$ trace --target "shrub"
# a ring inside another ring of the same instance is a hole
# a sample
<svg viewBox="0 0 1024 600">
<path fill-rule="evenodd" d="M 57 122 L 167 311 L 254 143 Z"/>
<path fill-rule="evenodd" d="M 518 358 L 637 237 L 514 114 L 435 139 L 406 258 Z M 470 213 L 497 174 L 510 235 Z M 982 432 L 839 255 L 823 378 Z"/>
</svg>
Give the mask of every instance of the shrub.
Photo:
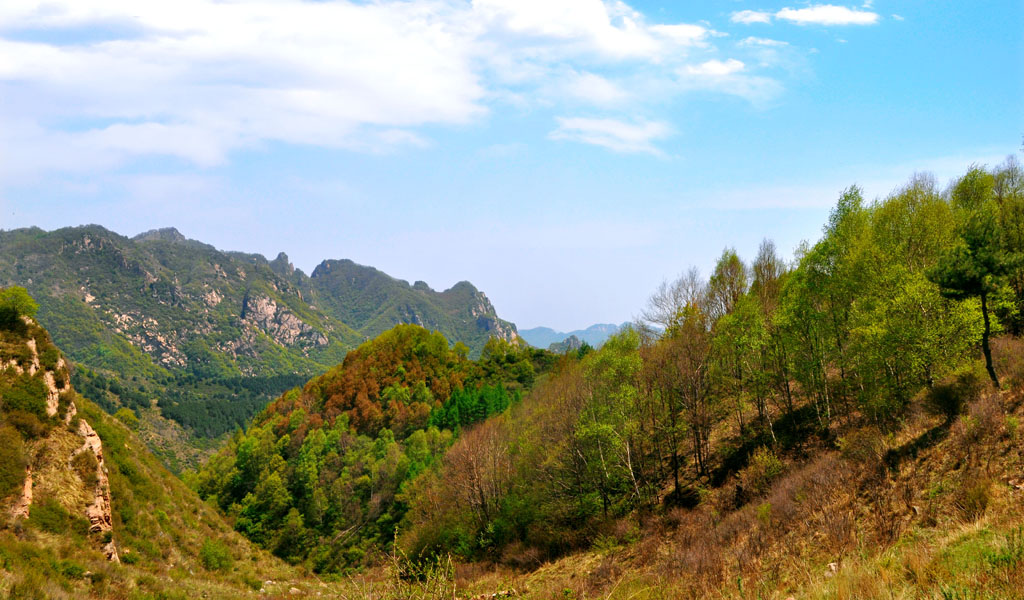
<svg viewBox="0 0 1024 600">
<path fill-rule="evenodd" d="M 30 509 L 30 517 L 29 521 L 38 528 L 46 532 L 59 534 L 67 531 L 70 519 L 70 514 L 58 503 L 52 499 L 46 499 L 42 501 L 37 501 L 33 503 Z"/>
<path fill-rule="evenodd" d="M 133 430 L 137 429 L 139 424 L 139 420 L 134 411 L 128 408 L 122 407 L 113 415 L 126 426 Z"/>
<path fill-rule="evenodd" d="M 939 383 L 935 384 L 928 391 L 925 398 L 926 408 L 931 412 L 945 417 L 949 423 L 957 416 L 963 412 L 966 405 L 979 397 L 985 384 L 985 379 L 974 366 L 963 370 Z"/>
<path fill-rule="evenodd" d="M 227 571 L 231 566 L 232 561 L 230 553 L 227 547 L 223 544 L 217 541 L 208 538 L 203 544 L 200 551 L 200 560 L 205 569 L 212 571 Z"/>
<path fill-rule="evenodd" d="M 20 316 L 34 317 L 38 309 L 38 305 L 25 288 L 17 286 L 11 286 L 0 291 L 0 327 L 5 327 L 9 328 L 18 321 Z"/>
<path fill-rule="evenodd" d="M 33 377 L 25 373 L 12 382 L 9 388 L 2 390 L 3 406 L 6 411 L 22 410 L 34 414 L 41 418 L 45 418 L 47 390 L 45 385 L 41 379 Z"/>
<path fill-rule="evenodd" d="M 87 450 L 78 453 L 72 460 L 72 467 L 88 488 L 94 488 L 98 483 L 98 477 L 97 472 L 98 466 L 98 462 L 93 452 Z"/>
<path fill-rule="evenodd" d="M 741 471 L 739 479 L 749 498 L 765 493 L 770 485 L 784 471 L 784 466 L 780 459 L 769 448 L 761 447 L 753 453 L 746 468 Z"/>
<path fill-rule="evenodd" d="M 876 428 L 870 427 L 851 432 L 839 440 L 840 451 L 843 458 L 869 466 L 876 466 L 880 464 L 885 454 L 885 443 L 882 435 Z"/>
<path fill-rule="evenodd" d="M 53 564 L 55 570 L 67 578 L 72 579 L 80 579 L 84 577 L 86 570 L 82 565 L 70 560 L 61 560 Z"/>
<path fill-rule="evenodd" d="M 40 364 L 45 370 L 54 371 L 56 370 L 58 361 L 60 357 L 60 353 L 56 348 L 51 346 L 40 352 L 39 359 Z"/>
<path fill-rule="evenodd" d="M 975 521 L 983 515 L 987 509 L 990 499 L 990 492 L 991 482 L 987 479 L 979 477 L 966 480 L 960 488 L 954 497 L 954 505 L 961 517 L 966 521 L 971 522 Z"/>
<path fill-rule="evenodd" d="M 9 588 L 7 597 L 11 600 L 46 600 L 47 594 L 43 591 L 46 586 L 46 579 L 40 572 L 32 570 L 27 570 L 20 579 L 13 582 Z"/>
<path fill-rule="evenodd" d="M 1024 339 L 1017 338 L 1010 336 L 1003 336 L 993 341 L 992 349 L 995 367 L 1002 380 L 1011 387 L 1019 387 L 1024 385 Z"/>
<path fill-rule="evenodd" d="M 10 412 L 5 415 L 6 420 L 9 425 L 18 431 L 26 439 L 32 439 L 43 436 L 49 431 L 49 426 L 41 421 L 35 414 L 20 410 L 16 410 Z"/>
<path fill-rule="evenodd" d="M 5 498 L 17 492 L 23 484 L 26 472 L 27 461 L 21 436 L 13 427 L 3 425 L 0 429 L 0 498 Z"/>
</svg>

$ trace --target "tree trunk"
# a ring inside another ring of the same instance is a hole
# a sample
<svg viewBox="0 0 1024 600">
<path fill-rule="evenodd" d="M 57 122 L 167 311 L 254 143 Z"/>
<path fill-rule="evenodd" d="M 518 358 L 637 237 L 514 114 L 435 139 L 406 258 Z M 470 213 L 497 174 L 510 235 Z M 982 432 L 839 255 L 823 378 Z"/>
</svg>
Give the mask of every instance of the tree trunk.
<svg viewBox="0 0 1024 600">
<path fill-rule="evenodd" d="M 980 296 L 984 323 L 984 327 L 982 339 L 982 343 L 983 351 L 986 363 L 986 368 L 988 373 L 996 388 L 1000 389 L 1000 383 L 994 370 L 989 342 L 990 332 L 990 321 L 987 308 L 987 293 L 983 292 Z"/>
</svg>

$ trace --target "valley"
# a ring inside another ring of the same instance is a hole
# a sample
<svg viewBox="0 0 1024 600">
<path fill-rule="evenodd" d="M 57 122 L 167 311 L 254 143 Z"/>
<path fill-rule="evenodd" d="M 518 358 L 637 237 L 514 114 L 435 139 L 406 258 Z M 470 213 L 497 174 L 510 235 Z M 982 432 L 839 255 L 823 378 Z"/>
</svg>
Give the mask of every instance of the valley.
<svg viewBox="0 0 1024 600">
<path fill-rule="evenodd" d="M 996 169 L 971 168 L 945 191 L 917 176 L 885 198 L 867 203 L 856 186 L 841 193 L 820 240 L 787 261 L 767 239 L 749 263 L 727 247 L 706 279 L 693 269 L 654 290 L 637 323 L 620 328 L 597 347 L 583 344 L 557 352 L 530 347 L 508 325 L 477 348 L 415 323 L 398 323 L 344 353 L 337 363 L 306 376 L 286 365 L 316 365 L 341 348 L 342 321 L 328 315 L 322 289 L 296 276 L 291 286 L 255 257 L 247 268 L 264 275 L 239 300 L 241 313 L 217 313 L 178 270 L 159 271 L 182 286 L 167 297 L 133 288 L 151 272 L 115 251 L 113 272 L 130 283 L 124 289 L 80 275 L 91 287 L 74 314 L 106 327 L 103 307 L 126 303 L 168 312 L 159 319 L 193 324 L 147 346 L 128 325 L 88 330 L 56 312 L 69 301 L 50 268 L 26 274 L 27 264 L 49 264 L 33 253 L 4 258 L 44 300 L 13 284 L 0 291 L 0 434 L 4 439 L 4 527 L 0 534 L 0 589 L 12 597 L 246 597 L 252 594 L 354 598 L 892 598 L 1022 598 L 1024 454 L 1019 423 L 1024 416 L 1024 284 L 1021 168 L 1011 159 Z M 237 417 L 245 426 L 210 439 L 202 464 L 176 477 L 150 452 L 166 397 L 188 399 L 210 415 L 246 389 L 271 394 L 275 385 L 288 389 Z M 132 404 L 128 381 L 163 395 L 148 407 Z M 77 340 L 93 368 L 62 354 L 59 339 Z M 265 345 L 228 351 L 236 333 L 266 337 Z M 188 369 L 173 370 L 173 349 L 201 344 L 206 353 L 182 353 Z M 219 364 L 235 378 L 216 378 L 203 365 Z M 112 248 L 90 236 L 75 248 Z M 177 252 L 150 238 L 146 252 Z M 379 277 L 375 275 L 351 292 L 361 298 Z M 460 285 L 442 294 L 481 298 Z M 306 311 L 308 330 L 286 317 Z M 105 340 L 122 351 L 118 358 L 101 351 Z M 77 270 L 87 274 L 99 265 L 94 258 Z M 275 383 L 246 373 L 277 373 Z M 357 314 L 337 303 L 330 314 Z M 206 394 L 220 385 L 236 395 Z M 49 313 L 53 339 L 41 323 Z"/>
</svg>

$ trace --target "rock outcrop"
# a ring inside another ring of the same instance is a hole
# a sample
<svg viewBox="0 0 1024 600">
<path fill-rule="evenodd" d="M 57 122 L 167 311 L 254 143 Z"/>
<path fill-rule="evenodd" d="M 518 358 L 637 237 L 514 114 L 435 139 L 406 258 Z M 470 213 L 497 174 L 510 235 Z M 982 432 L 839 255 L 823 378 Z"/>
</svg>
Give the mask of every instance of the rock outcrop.
<svg viewBox="0 0 1024 600">
<path fill-rule="evenodd" d="M 241 316 L 243 320 L 254 325 L 263 331 L 281 346 L 308 345 L 323 346 L 328 344 L 328 338 L 301 320 L 285 307 L 280 305 L 268 296 L 261 295 L 247 296 L 244 301 Z"/>
<path fill-rule="evenodd" d="M 92 426 L 83 419 L 79 419 L 78 433 L 84 440 L 83 446 L 72 455 L 72 460 L 80 452 L 92 452 L 96 459 L 96 484 L 91 492 L 92 501 L 85 508 L 85 515 L 90 524 L 89 532 L 93 534 L 106 534 L 113 531 L 113 525 L 110 496 L 109 480 L 103 454 L 102 442 Z M 115 543 L 111 536 L 103 536 L 102 540 L 104 553 L 108 559 L 114 562 L 120 562 Z"/>
<path fill-rule="evenodd" d="M 33 498 L 33 480 L 31 466 L 27 466 L 25 478 L 22 491 L 12 508 L 11 515 L 13 519 L 28 519 Z"/>
</svg>

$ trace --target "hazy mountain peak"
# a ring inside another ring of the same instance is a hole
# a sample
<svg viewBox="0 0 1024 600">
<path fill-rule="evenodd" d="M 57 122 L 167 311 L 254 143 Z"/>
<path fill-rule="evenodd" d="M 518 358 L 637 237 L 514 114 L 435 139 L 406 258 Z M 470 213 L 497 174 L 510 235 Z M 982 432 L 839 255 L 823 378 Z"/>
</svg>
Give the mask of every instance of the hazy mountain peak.
<svg viewBox="0 0 1024 600">
<path fill-rule="evenodd" d="M 133 241 L 158 241 L 177 242 L 179 243 L 188 241 L 189 240 L 174 227 L 167 227 L 150 230 L 139 234 L 132 238 Z"/>
</svg>

